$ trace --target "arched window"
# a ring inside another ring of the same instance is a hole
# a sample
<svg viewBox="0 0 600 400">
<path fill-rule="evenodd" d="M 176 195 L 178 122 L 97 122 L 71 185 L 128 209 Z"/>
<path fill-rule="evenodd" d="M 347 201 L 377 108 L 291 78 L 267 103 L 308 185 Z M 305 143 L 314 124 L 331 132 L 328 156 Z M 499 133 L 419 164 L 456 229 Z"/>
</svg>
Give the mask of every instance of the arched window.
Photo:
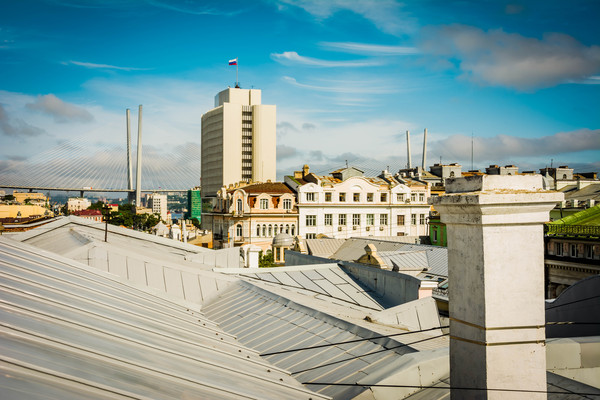
<svg viewBox="0 0 600 400">
<path fill-rule="evenodd" d="M 260 225 L 257 225 L 257 227 L 256 236 L 259 237 L 260 235 Z"/>
<path fill-rule="evenodd" d="M 241 224 L 237 224 L 236 227 L 236 237 L 242 237 L 243 235 L 243 231 L 242 226 Z"/>
<path fill-rule="evenodd" d="M 266 225 L 262 225 L 262 236 L 265 237 L 266 235 L 266 231 L 267 227 Z"/>
<path fill-rule="evenodd" d="M 283 233 L 284 231 L 284 226 L 282 223 L 280 226 L 280 232 Z"/>
<path fill-rule="evenodd" d="M 274 225 L 274 231 L 273 235 L 276 236 L 278 233 L 278 226 L 276 225 Z"/>
<path fill-rule="evenodd" d="M 567 179 L 567 175 L 565 174 L 563 174 L 563 178 L 561 178 L 566 180 Z"/>
<path fill-rule="evenodd" d="M 268 235 L 269 237 L 272 236 L 272 225 L 269 225 L 268 228 Z"/>
<path fill-rule="evenodd" d="M 238 212 L 242 212 L 243 210 L 243 204 L 241 199 L 238 199 L 237 202 L 237 210 Z"/>
<path fill-rule="evenodd" d="M 451 178 L 455 177 L 455 172 L 453 171 L 451 171 L 449 177 L 450 175 L 450 179 Z"/>
<path fill-rule="evenodd" d="M 286 228 L 285 233 L 289 234 L 290 232 L 290 227 L 288 223 L 286 226 Z"/>
<path fill-rule="evenodd" d="M 291 236 L 294 236 L 295 234 L 295 226 L 293 223 L 291 226 Z"/>
</svg>

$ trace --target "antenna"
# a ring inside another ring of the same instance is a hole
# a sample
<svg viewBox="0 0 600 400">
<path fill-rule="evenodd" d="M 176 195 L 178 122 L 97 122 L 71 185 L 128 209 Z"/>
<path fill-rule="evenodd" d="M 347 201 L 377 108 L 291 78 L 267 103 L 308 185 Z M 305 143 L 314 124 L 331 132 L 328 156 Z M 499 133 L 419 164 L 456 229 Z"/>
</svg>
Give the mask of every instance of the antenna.
<svg viewBox="0 0 600 400">
<path fill-rule="evenodd" d="M 410 134 L 408 130 L 406 131 L 407 147 L 407 155 L 408 161 L 407 159 L 408 169 L 410 169 L 412 168 L 411 161 L 411 157 L 410 138 Z"/>
</svg>

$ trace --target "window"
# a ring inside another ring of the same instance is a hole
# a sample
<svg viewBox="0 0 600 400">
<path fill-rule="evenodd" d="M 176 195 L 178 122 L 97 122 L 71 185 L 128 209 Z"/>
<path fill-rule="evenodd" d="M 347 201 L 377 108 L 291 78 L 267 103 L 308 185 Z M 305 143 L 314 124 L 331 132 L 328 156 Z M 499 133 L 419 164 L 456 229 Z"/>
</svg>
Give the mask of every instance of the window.
<svg viewBox="0 0 600 400">
<path fill-rule="evenodd" d="M 373 202 L 373 198 L 374 194 L 372 193 L 367 193 L 367 202 Z"/>
<path fill-rule="evenodd" d="M 238 199 L 237 202 L 237 210 L 238 212 L 242 212 L 243 210 L 243 203 L 241 199 Z"/>
<path fill-rule="evenodd" d="M 417 215 L 415 214 L 411 214 L 411 223 L 412 225 L 416 225 L 417 217 Z"/>
<path fill-rule="evenodd" d="M 260 209 L 266 210 L 267 208 L 268 210 L 268 199 L 260 199 Z"/>
<path fill-rule="evenodd" d="M 425 194 L 423 193 L 419 193 L 419 200 L 420 202 L 424 202 L 425 200 Z"/>
<path fill-rule="evenodd" d="M 325 202 L 331 202 L 332 200 L 332 193 L 330 192 L 326 192 L 325 195 Z"/>
<path fill-rule="evenodd" d="M 286 210 L 291 210 L 292 206 L 292 200 L 290 199 L 284 199 L 283 202 L 283 208 Z"/>
<path fill-rule="evenodd" d="M 315 193 L 313 192 L 310 192 L 306 193 L 306 201 L 309 202 L 314 202 L 315 200 Z"/>
<path fill-rule="evenodd" d="M 346 193 L 339 193 L 339 201 L 341 202 L 345 202 L 346 200 Z"/>
<path fill-rule="evenodd" d="M 316 215 L 306 215 L 306 226 L 316 226 Z"/>
<path fill-rule="evenodd" d="M 360 214 L 353 214 L 352 220 L 352 224 L 355 226 L 359 226 L 360 224 Z"/>
<path fill-rule="evenodd" d="M 269 225 L 268 228 L 268 235 L 269 237 L 272 236 L 272 225 Z"/>
<path fill-rule="evenodd" d="M 285 233 L 289 234 L 290 232 L 290 226 L 286 224 L 286 228 Z"/>
<path fill-rule="evenodd" d="M 450 178 L 454 178 L 455 176 L 455 172 L 453 171 L 451 171 L 449 175 Z"/>
<path fill-rule="evenodd" d="M 397 225 L 402 226 L 405 224 L 405 215 L 398 215 L 397 218 Z"/>
<path fill-rule="evenodd" d="M 585 247 L 585 258 L 592 259 L 594 255 L 593 252 L 593 246 L 589 244 L 586 244 Z"/>
<path fill-rule="evenodd" d="M 256 236 L 260 237 L 258 236 L 260 236 L 260 225 L 257 225 L 257 227 Z"/>
<path fill-rule="evenodd" d="M 425 223 L 425 219 L 426 215 L 424 214 L 420 214 L 419 217 L 419 224 L 424 225 Z"/>
<path fill-rule="evenodd" d="M 563 244 L 561 243 L 555 243 L 555 254 L 558 256 L 563 256 Z"/>
<path fill-rule="evenodd" d="M 380 217 L 380 225 L 388 225 L 388 215 L 386 214 L 381 214 Z"/>
<path fill-rule="evenodd" d="M 290 235 L 293 236 L 295 235 L 295 226 L 293 223 L 291 226 L 291 230 Z"/>
<path fill-rule="evenodd" d="M 242 226 L 241 224 L 237 224 L 236 227 L 236 237 L 242 237 L 243 235 L 242 230 Z"/>
<path fill-rule="evenodd" d="M 570 257 L 577 257 L 577 246 L 574 244 L 570 244 Z"/>
<path fill-rule="evenodd" d="M 338 217 L 338 225 L 343 226 L 345 226 L 347 222 L 345 221 L 347 221 L 346 216 L 347 218 L 346 214 L 339 214 Z"/>
<path fill-rule="evenodd" d="M 332 214 L 325 214 L 324 217 L 324 223 L 326 226 L 330 226 L 333 225 L 333 219 Z"/>
<path fill-rule="evenodd" d="M 370 226 L 374 225 L 374 214 L 366 214 L 366 225 Z"/>
<path fill-rule="evenodd" d="M 278 233 L 278 227 L 279 226 L 275 225 L 274 226 L 273 230 L 274 228 L 273 236 L 276 236 Z"/>
<path fill-rule="evenodd" d="M 387 202 L 387 193 L 381 193 L 380 196 L 380 201 L 383 202 Z"/>
<path fill-rule="evenodd" d="M 316 234 L 314 233 L 307 233 L 306 235 L 306 239 L 314 239 L 316 238 Z"/>
<path fill-rule="evenodd" d="M 397 193 L 397 201 L 399 202 L 403 202 L 405 198 L 405 197 L 404 193 Z"/>
<path fill-rule="evenodd" d="M 415 202 L 416 200 L 416 193 L 411 193 L 411 202 Z"/>
<path fill-rule="evenodd" d="M 353 201 L 355 202 L 359 202 L 360 200 L 360 193 L 354 193 L 353 196 Z"/>
<path fill-rule="evenodd" d="M 433 237 L 433 242 L 436 243 L 437 243 L 438 239 L 438 233 L 437 229 L 435 229 L 432 231 Z"/>
<path fill-rule="evenodd" d="M 262 225 L 262 236 L 265 237 L 267 236 L 267 230 L 266 232 L 267 227 L 266 225 Z"/>
</svg>

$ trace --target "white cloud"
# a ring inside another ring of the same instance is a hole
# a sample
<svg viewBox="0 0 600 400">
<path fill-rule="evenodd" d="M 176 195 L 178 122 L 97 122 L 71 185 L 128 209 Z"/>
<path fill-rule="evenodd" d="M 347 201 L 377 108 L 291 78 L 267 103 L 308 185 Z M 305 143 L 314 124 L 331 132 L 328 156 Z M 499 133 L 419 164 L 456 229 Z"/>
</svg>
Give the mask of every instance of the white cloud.
<svg viewBox="0 0 600 400">
<path fill-rule="evenodd" d="M 1 103 L 0 105 L 0 133 L 7 136 L 16 137 L 33 137 L 38 136 L 46 132 L 45 131 L 35 126 L 29 124 L 20 118 L 10 117 L 7 113 Z"/>
<path fill-rule="evenodd" d="M 553 135 L 535 138 L 528 138 L 506 135 L 499 135 L 492 137 L 474 137 L 473 142 L 474 152 L 478 160 L 489 160 L 493 162 L 509 159 L 514 160 L 518 158 L 525 159 L 537 157 L 547 157 L 586 151 L 600 150 L 600 130 L 581 129 L 576 131 L 566 132 L 560 132 Z M 441 156 L 445 159 L 461 161 L 471 159 L 471 137 L 464 135 L 453 135 L 442 140 L 434 141 L 430 144 L 431 154 Z"/>
<path fill-rule="evenodd" d="M 515 88 L 519 90 L 531 90 L 573 81 L 581 81 L 600 71 L 600 46 L 585 46 L 572 37 L 565 34 L 555 33 L 545 34 L 542 39 L 533 38 L 507 33 L 500 29 L 485 31 L 474 27 L 459 25 L 453 25 L 427 29 L 420 47 L 425 52 L 451 60 L 457 60 L 464 77 L 478 83 Z"/>
<path fill-rule="evenodd" d="M 304 65 L 318 67 L 351 67 L 349 68 L 362 67 L 377 66 L 383 64 L 377 60 L 349 60 L 339 61 L 323 60 L 299 55 L 297 52 L 291 51 L 280 53 L 271 53 L 272 59 L 284 65 Z"/>
<path fill-rule="evenodd" d="M 359 15 L 373 23 L 378 29 L 386 33 L 397 35 L 405 33 L 415 32 L 417 25 L 416 20 L 408 15 L 402 12 L 403 4 L 395 0 L 329 0 L 325 1 L 321 0 L 278 0 L 279 5 L 288 5 L 298 7 L 303 9 L 318 20 L 323 20 L 334 16 L 338 11 L 347 10 Z M 280 7 L 281 10 L 286 7 Z"/>
<path fill-rule="evenodd" d="M 31 110 L 40 111 L 52 116 L 56 122 L 63 123 L 72 121 L 87 122 L 91 122 L 94 118 L 91 113 L 83 108 L 63 101 L 52 94 L 46 95 L 39 95 L 34 102 L 26 104 L 26 107 Z"/>
<path fill-rule="evenodd" d="M 294 77 L 285 76 L 281 79 L 295 86 L 316 91 L 332 93 L 344 93 L 367 94 L 376 94 L 393 93 L 397 91 L 395 88 L 381 82 L 355 81 L 344 83 L 346 82 L 338 82 L 338 84 L 334 86 L 323 86 L 306 84 L 298 82 Z M 360 99 L 360 101 L 364 101 L 364 99 Z"/>
<path fill-rule="evenodd" d="M 393 46 L 362 43 L 350 42 L 322 42 L 318 44 L 322 47 L 354 54 L 382 56 L 388 56 L 411 55 L 418 54 L 419 50 L 417 48 L 408 46 Z"/>
<path fill-rule="evenodd" d="M 106 64 L 101 64 L 84 62 L 74 61 L 70 61 L 62 64 L 71 64 L 87 68 L 94 69 L 107 69 L 127 71 L 141 71 L 150 70 L 147 68 L 124 67 L 110 65 Z"/>
</svg>

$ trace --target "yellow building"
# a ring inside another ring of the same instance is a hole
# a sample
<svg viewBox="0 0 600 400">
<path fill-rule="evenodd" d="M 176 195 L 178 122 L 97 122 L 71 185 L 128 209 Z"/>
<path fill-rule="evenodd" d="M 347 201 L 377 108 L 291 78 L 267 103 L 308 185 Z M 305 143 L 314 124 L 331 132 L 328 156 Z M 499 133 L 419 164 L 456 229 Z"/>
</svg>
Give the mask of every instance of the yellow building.
<svg viewBox="0 0 600 400">
<path fill-rule="evenodd" d="M 298 212 L 295 193 L 289 186 L 281 182 L 267 182 L 251 184 L 240 183 L 224 188 L 218 192 L 217 205 L 211 213 L 203 213 L 203 223 L 213 232 L 214 246 L 216 248 L 240 246 L 250 244 L 258 246 L 265 250 L 270 249 L 274 237 L 280 233 L 286 233 L 293 237 L 298 231 Z"/>
<path fill-rule="evenodd" d="M 13 195 L 16 202 L 23 204 L 28 200 L 32 204 L 41 206 L 46 204 L 48 200 L 48 197 L 42 193 L 32 192 L 23 192 L 13 191 Z"/>
<path fill-rule="evenodd" d="M 12 205 L 0 204 L 0 218 L 25 218 L 35 216 L 48 216 L 53 217 L 54 213 L 50 210 L 44 207 L 37 205 L 30 205 L 14 204 Z"/>
</svg>

